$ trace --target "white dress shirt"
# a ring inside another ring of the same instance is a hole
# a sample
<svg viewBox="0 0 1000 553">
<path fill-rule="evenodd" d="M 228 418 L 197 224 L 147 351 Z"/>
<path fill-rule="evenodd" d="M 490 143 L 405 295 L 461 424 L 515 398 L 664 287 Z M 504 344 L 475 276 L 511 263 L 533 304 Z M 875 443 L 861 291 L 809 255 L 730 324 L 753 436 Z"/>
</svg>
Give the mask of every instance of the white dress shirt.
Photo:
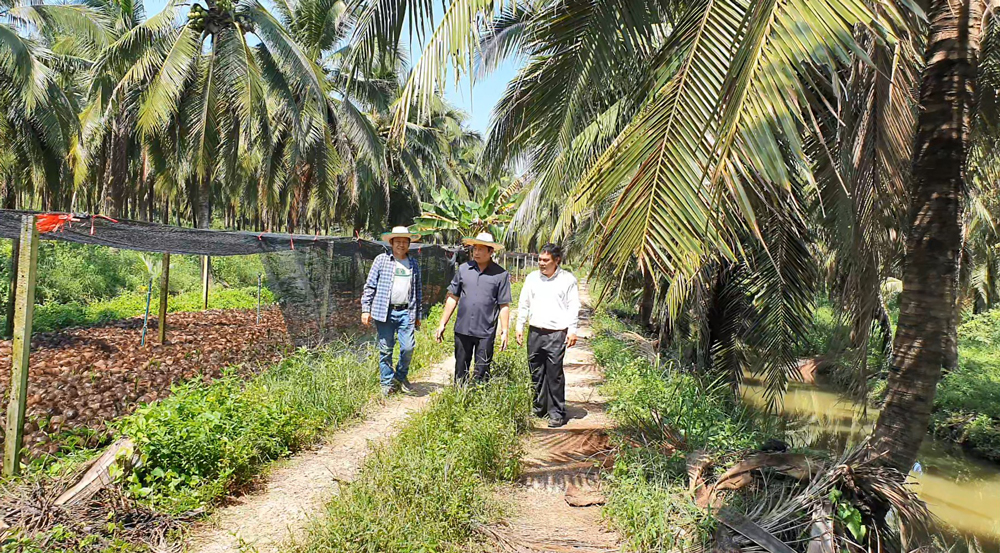
<svg viewBox="0 0 1000 553">
<path fill-rule="evenodd" d="M 522 332 L 526 321 L 530 321 L 530 326 L 550 330 L 567 330 L 569 334 L 576 334 L 579 322 L 580 303 L 577 280 L 572 274 L 558 267 L 551 278 L 545 276 L 538 270 L 532 272 L 526 277 L 520 295 L 517 313 L 517 331 Z"/>
</svg>

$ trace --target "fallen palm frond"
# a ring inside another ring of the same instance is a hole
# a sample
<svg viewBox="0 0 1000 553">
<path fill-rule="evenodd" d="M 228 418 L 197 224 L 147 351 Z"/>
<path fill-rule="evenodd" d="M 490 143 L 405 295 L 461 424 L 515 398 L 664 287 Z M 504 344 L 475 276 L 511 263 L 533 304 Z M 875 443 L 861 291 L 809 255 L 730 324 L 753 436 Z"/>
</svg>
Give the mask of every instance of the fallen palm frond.
<svg viewBox="0 0 1000 553">
<path fill-rule="evenodd" d="M 644 357 L 651 362 L 655 362 L 658 355 L 657 349 L 658 345 L 657 341 L 648 339 L 634 332 L 626 331 L 621 334 L 621 338 L 625 340 L 636 347 L 638 352 Z"/>
<path fill-rule="evenodd" d="M 180 532 L 185 524 L 202 515 L 201 510 L 176 515 L 159 512 L 129 498 L 118 488 L 113 486 L 102 489 L 93 496 L 81 501 L 60 505 L 57 500 L 80 475 L 80 470 L 55 480 L 23 481 L 0 490 L 0 517 L 7 526 L 2 533 L 4 541 L 19 542 L 26 540 L 39 548 L 78 551 L 102 551 L 118 543 L 142 544 L 155 551 L 168 551 L 171 547 L 171 537 Z"/>
<path fill-rule="evenodd" d="M 698 481 L 692 481 L 692 489 L 699 505 L 714 511 L 727 528 L 720 527 L 715 538 L 724 542 L 728 549 L 750 552 L 773 551 L 759 540 L 734 529 L 742 525 L 764 532 L 794 550 L 818 553 L 877 551 L 886 553 L 910 551 L 917 547 L 916 538 L 924 542 L 933 534 L 936 524 L 926 505 L 916 494 L 898 471 L 887 467 L 863 444 L 836 460 L 820 465 L 813 459 L 794 454 L 756 454 L 738 463 L 709 485 L 704 483 L 702 466 L 692 473 Z M 746 507 L 741 513 L 723 505 L 722 490 L 739 491 L 739 497 L 728 496 L 729 503 Z"/>
</svg>

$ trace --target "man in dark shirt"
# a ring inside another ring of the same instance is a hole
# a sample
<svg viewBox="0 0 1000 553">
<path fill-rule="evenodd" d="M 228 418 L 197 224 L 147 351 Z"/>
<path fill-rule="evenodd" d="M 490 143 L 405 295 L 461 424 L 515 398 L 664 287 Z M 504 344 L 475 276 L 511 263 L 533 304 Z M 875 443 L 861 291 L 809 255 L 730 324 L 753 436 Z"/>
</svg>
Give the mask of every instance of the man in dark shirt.
<svg viewBox="0 0 1000 553">
<path fill-rule="evenodd" d="M 472 260 L 459 266 L 449 287 L 443 315 L 435 338 L 441 343 L 446 326 L 457 305 L 458 313 L 455 324 L 455 384 L 466 384 L 469 370 L 474 358 L 473 380 L 481 382 L 488 379 L 495 344 L 498 318 L 501 333 L 500 340 L 501 351 L 505 350 L 508 344 L 509 306 L 512 300 L 509 273 L 492 260 L 493 253 L 503 247 L 488 233 L 480 233 L 477 237 L 464 239 L 463 244 L 472 246 Z"/>
</svg>

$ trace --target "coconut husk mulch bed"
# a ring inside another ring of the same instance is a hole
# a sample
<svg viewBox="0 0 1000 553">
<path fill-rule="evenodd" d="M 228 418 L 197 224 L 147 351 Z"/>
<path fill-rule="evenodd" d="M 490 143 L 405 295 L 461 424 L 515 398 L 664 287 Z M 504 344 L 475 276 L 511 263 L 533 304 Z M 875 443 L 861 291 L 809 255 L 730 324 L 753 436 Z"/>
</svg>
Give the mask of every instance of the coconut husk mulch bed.
<svg viewBox="0 0 1000 553">
<path fill-rule="evenodd" d="M 87 445 L 94 447 L 105 438 L 106 422 L 130 413 L 139 405 L 168 395 L 172 384 L 197 378 L 216 379 L 229 367 L 236 366 L 238 372 L 249 374 L 278 361 L 290 345 L 281 311 L 275 307 L 261 312 L 261 323 L 257 324 L 255 310 L 217 310 L 169 314 L 167 344 L 158 343 L 156 321 L 151 319 L 145 346 L 140 346 L 142 318 L 120 321 L 102 326 L 72 329 L 35 335 L 32 339 L 24 445 L 28 450 L 28 459 L 58 452 L 61 447 Z M 10 375 L 10 340 L 0 342 L 0 390 L 6 406 Z M 6 416 L 5 408 L 0 411 L 0 436 Z"/>
</svg>

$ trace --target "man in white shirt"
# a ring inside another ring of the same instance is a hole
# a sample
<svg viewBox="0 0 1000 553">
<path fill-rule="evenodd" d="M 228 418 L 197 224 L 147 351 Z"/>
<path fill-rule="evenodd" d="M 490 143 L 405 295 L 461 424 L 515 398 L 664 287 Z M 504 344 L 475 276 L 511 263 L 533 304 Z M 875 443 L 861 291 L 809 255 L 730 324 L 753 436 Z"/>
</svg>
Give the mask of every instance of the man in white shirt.
<svg viewBox="0 0 1000 553">
<path fill-rule="evenodd" d="M 529 322 L 528 337 L 528 360 L 535 391 L 534 412 L 536 416 L 549 418 L 548 427 L 553 428 L 565 425 L 567 421 L 565 406 L 565 378 L 563 364 L 566 348 L 574 346 L 577 340 L 580 304 L 577 280 L 573 275 L 559 267 L 562 261 L 562 249 L 554 244 L 547 244 L 541 248 L 538 258 L 539 269 L 526 276 L 519 300 L 517 316 L 516 338 L 519 345 L 523 343 L 525 322 Z"/>
</svg>

